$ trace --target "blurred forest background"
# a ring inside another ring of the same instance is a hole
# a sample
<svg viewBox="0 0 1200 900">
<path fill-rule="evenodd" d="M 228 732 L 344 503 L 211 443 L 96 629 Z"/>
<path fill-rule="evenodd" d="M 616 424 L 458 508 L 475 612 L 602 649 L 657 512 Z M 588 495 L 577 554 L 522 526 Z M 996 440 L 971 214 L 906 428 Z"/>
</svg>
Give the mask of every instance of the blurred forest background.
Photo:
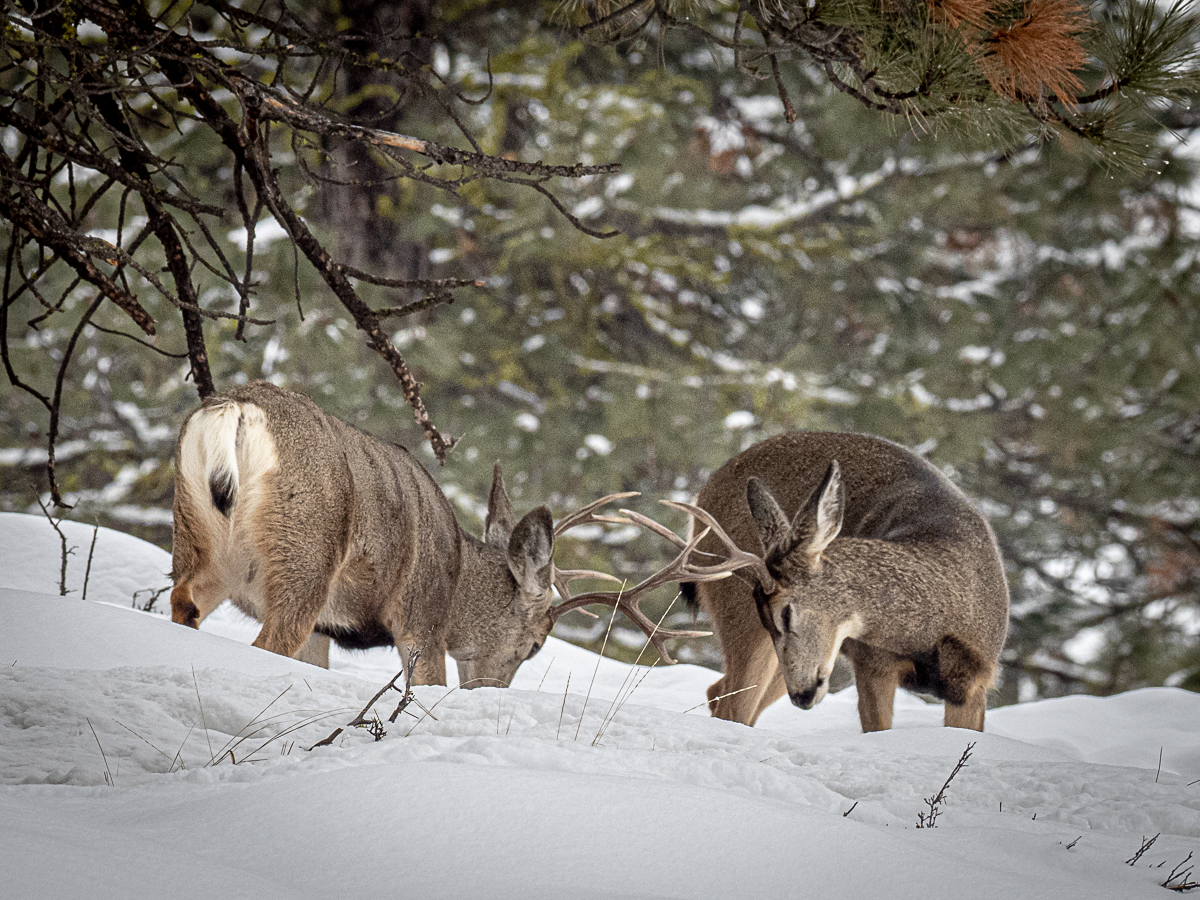
<svg viewBox="0 0 1200 900">
<path fill-rule="evenodd" d="M 647 30 L 613 43 L 581 41 L 554 3 L 498 4 L 465 0 L 326 0 L 310 10 L 363 52 L 415 61 L 429 90 L 407 90 L 347 65 L 319 88 L 354 120 L 465 149 L 461 123 L 487 155 L 570 166 L 620 163 L 620 173 L 561 179 L 549 187 L 565 211 L 604 238 L 582 232 L 542 193 L 523 185 L 483 178 L 450 192 L 416 178 L 393 178 L 362 149 L 298 144 L 277 126 L 271 159 L 294 206 L 335 255 L 356 267 L 400 279 L 479 279 L 385 327 L 414 372 L 433 423 L 458 442 L 440 468 L 389 367 L 363 342 L 354 321 L 268 212 L 256 209 L 250 314 L 270 325 L 204 322 L 213 381 L 218 389 L 261 377 L 308 394 L 331 413 L 416 451 L 456 506 L 461 524 L 478 535 L 493 463 L 500 459 L 518 515 L 543 502 L 558 514 L 614 490 L 642 491 L 635 508 L 682 530 L 684 519 L 653 501 L 692 498 L 714 468 L 755 441 L 793 428 L 868 431 L 910 446 L 951 476 L 989 517 L 1002 545 L 1014 602 L 999 703 L 1074 692 L 1106 693 L 1164 683 L 1200 690 L 1200 218 L 1191 98 L 1156 106 L 1142 166 L 1106 167 L 1076 141 L 1032 135 L 997 149 L 870 109 L 801 59 L 782 68 L 793 123 L 769 69 L 757 76 L 733 65 L 732 52 L 687 30 Z M 57 471 L 71 519 L 117 527 L 169 548 L 173 441 L 184 415 L 199 402 L 178 324 L 145 341 L 184 358 L 159 355 L 128 339 L 129 317 L 107 303 L 78 332 L 75 353 L 62 377 Z M 75 288 L 65 267 L 55 291 L 13 293 L 21 273 L 39 270 L 36 249 L 14 249 L 9 215 L 4 322 L 13 371 L 49 396 L 64 352 L 94 291 Z M 0 509 L 35 513 L 46 498 L 46 407 L 7 380 L 0 395 Z M 194 199 L 233 210 L 240 177 L 214 133 L 126 96 Z M 630 528 L 573 532 L 558 550 L 560 565 L 589 565 L 637 578 L 666 561 L 670 548 Z M 115 191 L 85 210 L 94 235 L 122 247 L 141 226 Z M 196 4 L 187 14 L 198 38 L 236 44 L 255 30 Z M 241 271 L 248 232 L 238 218 L 208 219 L 213 241 Z M 240 298 L 226 282 L 194 266 L 199 306 L 235 312 Z M 570 615 L 558 634 L 598 646 L 604 622 Z M 720 667 L 715 637 L 678 645 L 678 659 Z M 11 109 L 29 71 L 8 57 L 1 83 Z M 617 654 L 635 656 L 643 635 L 617 619 Z M 179 316 L 160 296 L 134 291 L 160 323 Z M 3 121 L 4 154 L 24 166 L 22 137 Z M 374 288 L 391 305 L 420 300 L 422 290 Z M 97 179 L 70 186 L 84 204 Z M 677 605 L 667 624 L 690 621 Z"/>
</svg>

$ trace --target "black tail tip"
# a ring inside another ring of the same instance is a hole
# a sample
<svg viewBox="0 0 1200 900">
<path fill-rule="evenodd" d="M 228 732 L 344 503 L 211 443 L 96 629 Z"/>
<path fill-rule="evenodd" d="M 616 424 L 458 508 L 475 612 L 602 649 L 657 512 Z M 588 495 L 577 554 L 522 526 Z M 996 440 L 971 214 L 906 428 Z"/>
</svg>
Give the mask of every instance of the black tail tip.
<svg viewBox="0 0 1200 900">
<path fill-rule="evenodd" d="M 699 609 L 699 601 L 697 591 L 697 584 L 690 582 L 682 582 L 680 585 L 680 590 L 689 611 L 695 616 Z"/>
<path fill-rule="evenodd" d="M 213 504 L 220 513 L 228 518 L 235 502 L 236 488 L 232 473 L 226 470 L 218 470 L 211 474 L 209 484 L 211 497 Z"/>
</svg>

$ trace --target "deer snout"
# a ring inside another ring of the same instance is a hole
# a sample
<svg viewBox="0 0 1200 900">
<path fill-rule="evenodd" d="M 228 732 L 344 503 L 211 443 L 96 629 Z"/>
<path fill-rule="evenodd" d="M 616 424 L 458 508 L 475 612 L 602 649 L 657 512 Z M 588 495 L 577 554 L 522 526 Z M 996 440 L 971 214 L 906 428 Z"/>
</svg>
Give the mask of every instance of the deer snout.
<svg viewBox="0 0 1200 900">
<path fill-rule="evenodd" d="M 805 710 L 811 709 L 823 698 L 827 682 L 827 678 L 820 678 L 808 688 L 789 692 L 789 698 L 794 705 Z"/>
</svg>

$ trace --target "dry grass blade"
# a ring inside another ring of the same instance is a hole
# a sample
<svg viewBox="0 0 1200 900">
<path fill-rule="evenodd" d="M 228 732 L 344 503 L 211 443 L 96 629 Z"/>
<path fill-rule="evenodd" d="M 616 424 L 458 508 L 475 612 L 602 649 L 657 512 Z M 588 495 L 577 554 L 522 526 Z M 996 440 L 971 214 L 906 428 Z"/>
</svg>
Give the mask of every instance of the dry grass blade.
<svg viewBox="0 0 1200 900">
<path fill-rule="evenodd" d="M 678 592 L 659 619 L 655 626 L 654 632 L 647 636 L 639 653 L 622 682 L 615 697 L 610 705 L 592 742 L 592 746 L 596 745 L 628 698 L 644 679 L 644 674 L 640 680 L 636 680 L 626 694 L 626 687 L 632 679 L 636 679 L 637 668 L 646 649 L 650 644 L 654 634 L 660 629 L 662 623 L 670 612 L 680 595 Z"/>
<path fill-rule="evenodd" d="M 698 704 L 683 711 L 684 715 L 702 707 L 734 695 L 757 688 L 757 683 L 744 688 L 726 693 L 710 700 L 706 700 Z"/>
<path fill-rule="evenodd" d="M 210 761 L 210 765 L 217 765 L 229 751 L 231 743 L 235 747 L 248 737 L 253 736 L 259 729 L 242 736 L 245 730 L 259 723 L 259 718 L 285 694 L 291 689 L 292 685 L 290 685 L 282 691 L 250 720 L 237 731 L 221 748 L 214 759 Z"/>
<path fill-rule="evenodd" d="M 438 721 L 437 717 L 433 715 L 433 710 L 437 708 L 441 703 L 454 693 L 460 689 L 463 685 L 459 685 L 449 690 L 430 707 L 425 710 L 424 714 L 414 724 L 405 735 L 405 737 L 412 734 L 415 729 L 427 718 L 431 718 L 435 721 Z"/>
<path fill-rule="evenodd" d="M 266 740 L 242 757 L 241 763 L 248 762 L 262 761 L 254 758 L 260 751 L 270 744 L 311 724 L 321 721 L 330 717 L 343 714 L 347 708 L 340 708 L 335 710 L 312 714 L 304 719 L 284 729 Z M 233 759 L 233 752 L 238 745 L 229 749 L 230 758 Z M 247 735 L 244 741 L 253 735 Z M 235 765 L 240 762 L 235 760 Z"/>
<path fill-rule="evenodd" d="M 552 657 L 539 682 L 536 692 L 540 692 L 546 678 L 557 657 Z"/>
<path fill-rule="evenodd" d="M 111 786 L 115 787 L 115 780 L 109 766 L 105 752 L 89 718 L 85 717 L 96 741 L 98 747 L 101 753 L 105 768 L 105 783 Z"/>
<path fill-rule="evenodd" d="M 175 756 L 173 758 L 171 771 L 175 771 L 175 766 L 177 763 L 180 769 L 185 768 L 181 757 L 182 751 L 195 727 L 194 723 L 189 729 L 176 752 Z"/>
<path fill-rule="evenodd" d="M 570 678 L 570 673 L 568 673 L 567 682 L 564 691 L 562 707 L 560 709 L 560 715 L 556 732 L 556 741 L 558 741 L 561 732 L 561 728 L 564 712 L 565 714 L 565 704 L 569 690 Z"/>
<path fill-rule="evenodd" d="M 607 627 L 601 650 L 597 660 L 585 699 L 577 725 L 577 729 L 573 740 L 577 741 L 596 676 L 598 673 L 599 666 L 603 659 L 608 640 L 616 617 L 617 609 L 614 609 Z"/>
<path fill-rule="evenodd" d="M 210 766 L 214 763 L 215 757 L 212 749 L 211 738 L 205 721 L 205 717 L 198 687 L 198 682 L 193 665 L 192 670 L 194 686 L 201 718 L 202 727 L 204 728 L 206 738 L 210 754 Z"/>
<path fill-rule="evenodd" d="M 172 762 L 172 768 L 174 764 L 174 758 L 166 753 L 135 731 L 114 718 L 113 722 L 126 730 L 145 743 L 165 758 Z"/>
</svg>

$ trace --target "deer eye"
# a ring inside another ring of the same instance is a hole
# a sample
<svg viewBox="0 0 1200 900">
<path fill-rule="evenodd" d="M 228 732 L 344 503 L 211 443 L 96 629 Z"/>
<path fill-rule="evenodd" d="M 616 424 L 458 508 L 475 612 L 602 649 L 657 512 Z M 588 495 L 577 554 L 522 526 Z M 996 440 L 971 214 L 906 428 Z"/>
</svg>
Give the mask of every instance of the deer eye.
<svg viewBox="0 0 1200 900">
<path fill-rule="evenodd" d="M 542 645 L 541 643 L 534 643 L 530 650 L 525 658 L 526 661 L 533 658 L 541 649 Z"/>
<path fill-rule="evenodd" d="M 791 632 L 792 628 L 792 609 L 790 605 L 785 605 L 781 613 L 781 621 L 783 632 Z"/>
</svg>

